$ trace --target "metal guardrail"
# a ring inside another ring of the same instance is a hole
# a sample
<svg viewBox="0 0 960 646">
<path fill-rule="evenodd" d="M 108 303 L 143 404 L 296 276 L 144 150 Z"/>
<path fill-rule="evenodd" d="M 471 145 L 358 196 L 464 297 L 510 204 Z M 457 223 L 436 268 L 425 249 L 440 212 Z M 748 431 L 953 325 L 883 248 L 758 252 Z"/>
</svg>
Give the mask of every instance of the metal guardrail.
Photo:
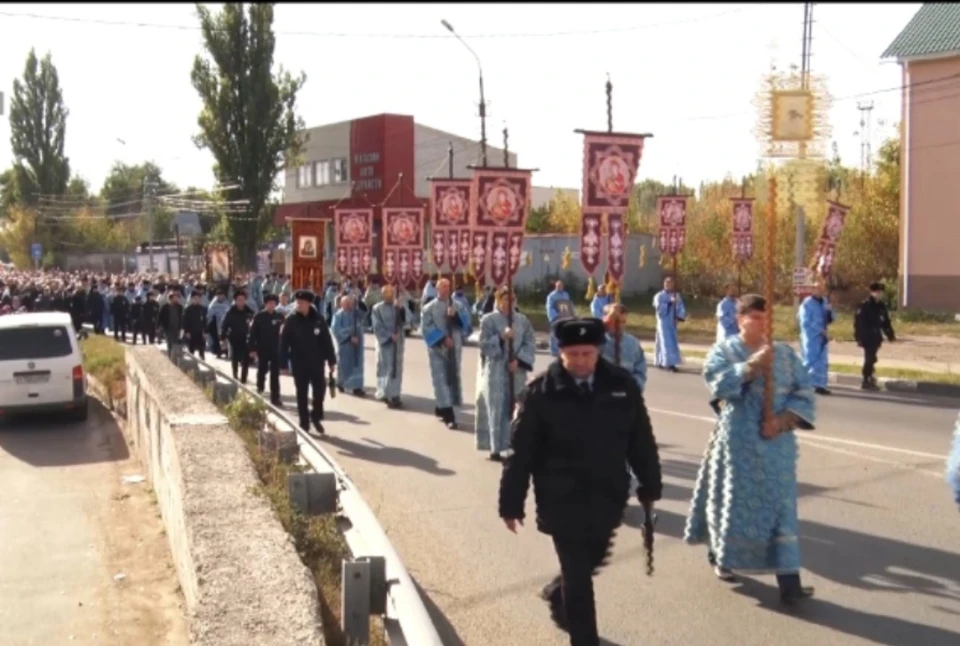
<svg viewBox="0 0 960 646">
<path fill-rule="evenodd" d="M 386 602 L 383 608 L 387 637 L 391 646 L 444 646 L 411 577 L 373 512 L 350 477 L 316 439 L 302 429 L 288 417 L 285 411 L 274 406 L 250 387 L 240 383 L 216 367 L 185 352 L 174 363 L 183 370 L 190 369 L 189 363 L 212 373 L 215 381 L 220 379 L 265 404 L 273 424 L 280 422 L 296 432 L 301 456 L 315 473 L 332 474 L 336 481 L 341 514 L 349 523 L 341 529 L 355 561 L 343 563 L 343 615 L 354 614 L 362 621 L 369 622 L 369 614 L 378 612 L 377 601 L 371 603 L 370 586 L 376 587 L 378 583 L 385 588 Z M 354 589 L 348 579 L 357 579 L 367 577 L 365 584 Z M 371 572 L 382 562 L 381 573 Z M 351 602 L 356 602 L 356 608 L 351 608 Z"/>
</svg>

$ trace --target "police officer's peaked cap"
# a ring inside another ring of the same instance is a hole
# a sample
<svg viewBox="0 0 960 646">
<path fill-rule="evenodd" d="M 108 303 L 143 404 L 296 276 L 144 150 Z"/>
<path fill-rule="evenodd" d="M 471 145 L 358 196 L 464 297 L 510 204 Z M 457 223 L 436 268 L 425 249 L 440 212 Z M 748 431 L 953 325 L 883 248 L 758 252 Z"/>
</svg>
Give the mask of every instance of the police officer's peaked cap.
<svg viewBox="0 0 960 646">
<path fill-rule="evenodd" d="M 279 299 L 277 295 L 276 294 L 268 293 L 269 294 L 265 294 L 263 299 L 264 303 L 271 302 L 278 303 Z"/>
<path fill-rule="evenodd" d="M 605 329 L 602 321 L 595 318 L 571 318 L 560 321 L 555 325 L 554 332 L 557 338 L 559 347 L 564 347 L 580 345 L 602 345 L 605 341 Z"/>
<path fill-rule="evenodd" d="M 313 303 L 315 298 L 313 293 L 308 290 L 298 290 L 295 294 L 295 300 L 304 300 L 308 302 Z"/>
</svg>

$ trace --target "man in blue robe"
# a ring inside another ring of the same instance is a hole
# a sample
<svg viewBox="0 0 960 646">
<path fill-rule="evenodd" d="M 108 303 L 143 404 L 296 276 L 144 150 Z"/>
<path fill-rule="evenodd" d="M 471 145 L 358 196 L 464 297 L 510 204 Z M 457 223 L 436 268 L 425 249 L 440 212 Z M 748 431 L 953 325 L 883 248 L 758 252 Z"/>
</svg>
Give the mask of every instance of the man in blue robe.
<svg viewBox="0 0 960 646">
<path fill-rule="evenodd" d="M 572 301 L 568 293 L 565 291 L 563 282 L 558 280 L 555 284 L 555 289 L 546 297 L 546 313 L 551 329 L 558 321 L 576 317 Z M 550 341 L 550 349 L 551 355 L 555 357 L 559 356 L 559 346 L 555 335 L 551 330 Z"/>
<path fill-rule="evenodd" d="M 947 461 L 947 478 L 952 490 L 955 499 L 958 505 L 960 505 L 960 417 L 958 417 L 955 426 L 953 442 L 952 448 Z"/>
<path fill-rule="evenodd" d="M 421 294 L 421 304 L 423 307 L 437 297 L 438 289 L 435 285 L 432 277 L 428 277 Z"/>
<path fill-rule="evenodd" d="M 516 403 L 526 384 L 527 376 L 533 369 L 536 351 L 536 342 L 533 328 L 526 316 L 515 310 L 513 297 L 504 286 L 496 291 L 496 310 L 480 319 L 480 367 L 477 409 L 486 408 L 486 418 L 481 426 L 479 419 L 475 430 L 477 450 L 488 451 L 490 460 L 500 462 L 509 447 L 510 425 L 513 412 L 511 402 Z"/>
<path fill-rule="evenodd" d="M 716 310 L 717 325 L 716 342 L 719 343 L 729 337 L 737 335 L 739 331 L 736 319 L 737 303 L 736 295 L 737 291 L 733 285 L 728 285 L 724 297 L 719 303 Z"/>
<path fill-rule="evenodd" d="M 472 330 L 470 312 L 452 298 L 450 281 L 442 278 L 437 285 L 437 297 L 422 307 L 420 331 L 428 350 L 428 358 L 436 405 L 435 414 L 449 429 L 458 428 L 453 407 L 463 405 L 461 365 L 463 343 L 470 335 Z"/>
<path fill-rule="evenodd" d="M 612 303 L 605 307 L 603 319 L 605 324 L 606 334 L 605 342 L 602 348 L 601 356 L 608 361 L 625 369 L 632 374 L 642 393 L 647 380 L 647 368 L 645 355 L 640 342 L 636 337 L 626 332 L 628 311 L 624 304 Z"/>
<path fill-rule="evenodd" d="M 402 407 L 400 398 L 402 386 L 403 362 L 405 341 L 404 328 L 406 317 L 406 311 L 395 299 L 395 291 L 392 285 L 386 284 L 380 292 L 381 301 L 373 305 L 371 316 L 373 333 L 377 341 L 376 350 L 377 363 L 376 374 L 376 399 L 385 403 L 389 408 L 397 409 Z"/>
<path fill-rule="evenodd" d="M 364 375 L 364 353 L 363 330 L 361 316 L 353 296 L 343 296 L 340 301 L 340 307 L 333 317 L 331 331 L 338 349 L 337 375 L 338 387 L 342 392 L 350 391 L 354 395 L 358 397 L 364 397 L 366 393 L 363 389 Z"/>
<path fill-rule="evenodd" d="M 817 281 L 813 287 L 813 293 L 802 301 L 798 313 L 798 322 L 800 330 L 800 346 L 803 363 L 809 373 L 811 381 L 816 393 L 827 396 L 832 392 L 827 388 L 829 363 L 828 346 L 828 327 L 834 320 L 832 308 L 826 295 L 825 287 L 822 281 Z"/>
<path fill-rule="evenodd" d="M 654 296 L 653 303 L 657 320 L 654 363 L 659 368 L 677 372 L 677 366 L 683 363 L 679 348 L 677 329 L 677 323 L 685 320 L 687 315 L 683 299 L 674 289 L 674 281 L 672 277 L 664 279 L 664 288 Z"/>
<path fill-rule="evenodd" d="M 791 603 L 811 596 L 814 590 L 801 586 L 797 502 L 797 441 L 794 429 L 813 430 L 815 400 L 806 369 L 790 345 L 779 343 L 772 345 L 765 336 L 766 300 L 757 295 L 744 295 L 738 302 L 739 335 L 713 345 L 702 370 L 718 419 L 699 470 L 684 535 L 687 544 L 707 544 L 709 561 L 720 580 L 733 580 L 736 572 L 776 574 L 782 602 Z M 764 384 L 766 371 L 771 370 L 775 384 L 772 419 L 764 419 Z"/>
<path fill-rule="evenodd" d="M 606 285 L 600 285 L 597 290 L 597 292 L 591 302 L 590 308 L 592 317 L 603 320 L 605 316 L 605 308 L 613 302 L 613 298 L 607 293 Z"/>
</svg>

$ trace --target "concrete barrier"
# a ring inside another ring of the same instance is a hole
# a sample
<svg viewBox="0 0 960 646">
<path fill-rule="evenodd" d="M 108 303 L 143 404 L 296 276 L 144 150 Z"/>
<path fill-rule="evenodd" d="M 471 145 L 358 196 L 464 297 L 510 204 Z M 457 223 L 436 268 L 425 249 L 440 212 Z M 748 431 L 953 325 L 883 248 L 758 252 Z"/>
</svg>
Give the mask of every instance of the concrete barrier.
<svg viewBox="0 0 960 646">
<path fill-rule="evenodd" d="M 154 347 L 127 348 L 127 433 L 139 453 L 158 500 L 190 618 L 194 642 L 206 646 L 266 646 L 323 645 L 318 594 L 312 576 L 300 560 L 291 539 L 279 523 L 268 500 L 256 493 L 259 482 L 242 441 L 198 386 Z"/>
</svg>

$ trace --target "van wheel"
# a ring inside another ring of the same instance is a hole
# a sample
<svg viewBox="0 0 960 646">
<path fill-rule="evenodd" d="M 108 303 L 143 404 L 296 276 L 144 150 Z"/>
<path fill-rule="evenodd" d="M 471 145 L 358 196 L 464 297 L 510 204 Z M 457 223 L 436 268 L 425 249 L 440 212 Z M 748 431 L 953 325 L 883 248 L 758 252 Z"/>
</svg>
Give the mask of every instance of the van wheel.
<svg viewBox="0 0 960 646">
<path fill-rule="evenodd" d="M 77 423 L 82 423 L 88 421 L 89 410 L 89 406 L 88 402 L 84 402 L 81 408 L 76 409 L 70 412 L 71 420 Z"/>
</svg>

